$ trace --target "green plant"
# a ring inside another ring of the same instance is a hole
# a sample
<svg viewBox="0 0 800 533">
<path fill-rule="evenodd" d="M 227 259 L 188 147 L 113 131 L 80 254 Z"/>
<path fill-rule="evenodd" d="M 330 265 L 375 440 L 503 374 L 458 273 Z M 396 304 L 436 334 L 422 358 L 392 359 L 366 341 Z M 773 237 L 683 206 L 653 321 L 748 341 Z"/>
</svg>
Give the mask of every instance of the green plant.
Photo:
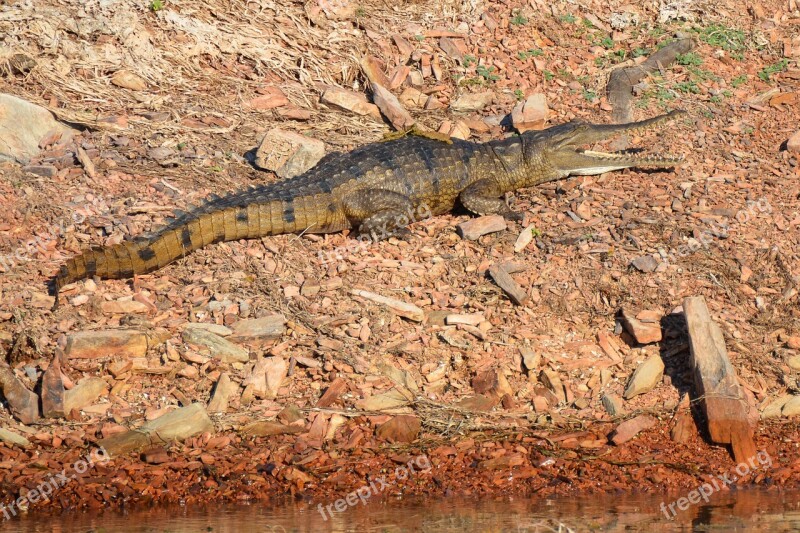
<svg viewBox="0 0 800 533">
<path fill-rule="evenodd" d="M 551 81 L 553 78 L 554 80 L 555 75 L 554 73 L 548 70 L 544 70 L 543 73 L 544 77 L 546 81 Z"/>
<path fill-rule="evenodd" d="M 540 237 L 543 233 L 542 231 L 534 226 L 534 227 L 531 228 L 531 233 L 534 238 Z"/>
<path fill-rule="evenodd" d="M 467 54 L 463 56 L 462 61 L 463 66 L 466 68 L 470 67 L 470 65 L 478 63 L 477 62 L 477 58 L 471 55 Z"/>
<path fill-rule="evenodd" d="M 617 56 L 618 61 L 624 61 L 626 56 L 626 51 L 622 49 L 621 49 L 614 51 L 613 55 Z"/>
<path fill-rule="evenodd" d="M 425 36 L 420 34 L 414 36 L 414 39 L 420 42 L 424 40 L 425 38 Z"/>
<path fill-rule="evenodd" d="M 154 13 L 164 8 L 164 5 L 163 0 L 152 0 L 150 4 L 150 10 L 154 12 Z"/>
<path fill-rule="evenodd" d="M 686 93 L 698 94 L 702 91 L 694 80 L 687 80 L 687 81 L 678 83 L 674 86 L 679 92 Z"/>
<path fill-rule="evenodd" d="M 559 16 L 559 21 L 571 24 L 576 22 L 578 20 L 577 19 L 574 15 L 570 14 L 567 14 Z"/>
<path fill-rule="evenodd" d="M 747 82 L 747 74 L 743 74 L 738 76 L 731 81 L 731 85 L 733 88 L 737 88 Z"/>
<path fill-rule="evenodd" d="M 746 35 L 744 31 L 724 26 L 720 24 L 712 24 L 704 28 L 698 30 L 700 40 L 712 46 L 728 51 L 742 51 L 746 50 Z"/>
<path fill-rule="evenodd" d="M 363 18 L 366 14 L 366 10 L 362 7 L 358 6 L 360 7 L 357 7 L 354 13 L 355 17 L 358 18 Z"/>
<path fill-rule="evenodd" d="M 634 58 L 648 55 L 649 53 L 649 49 L 640 47 L 636 47 L 632 52 L 632 55 Z"/>
<path fill-rule="evenodd" d="M 607 49 L 610 49 L 614 47 L 614 43 L 613 39 L 609 36 L 606 36 L 600 41 L 600 45 Z"/>
<path fill-rule="evenodd" d="M 538 57 L 543 55 L 543 51 L 539 49 L 530 49 L 526 51 L 522 51 L 518 52 L 517 56 L 519 59 L 524 61 L 532 57 Z"/>
<path fill-rule="evenodd" d="M 686 66 L 698 66 L 702 64 L 703 60 L 699 54 L 692 52 L 687 53 L 678 55 L 676 59 L 678 64 Z"/>
<path fill-rule="evenodd" d="M 721 95 L 715 95 L 711 97 L 710 97 L 709 101 L 712 103 L 718 103 L 722 102 L 723 99 Z"/>
<path fill-rule="evenodd" d="M 493 73 L 494 69 L 494 66 L 487 67 L 484 65 L 478 65 L 476 69 L 476 73 L 480 76 L 486 80 L 491 81 L 495 81 L 499 79 L 499 76 Z"/>
<path fill-rule="evenodd" d="M 584 89 L 583 92 L 583 98 L 590 102 L 594 101 L 597 97 L 597 95 L 595 91 L 588 89 Z"/>
<path fill-rule="evenodd" d="M 510 19 L 510 23 L 514 25 L 524 25 L 528 23 L 528 19 L 521 14 L 520 12 L 516 12 L 512 18 Z"/>
<path fill-rule="evenodd" d="M 759 71 L 758 76 L 761 80 L 766 82 L 770 81 L 771 76 L 775 74 L 783 71 L 787 68 L 788 64 L 788 60 L 784 58 L 776 64 L 770 65 Z"/>
<path fill-rule="evenodd" d="M 523 91 L 520 89 L 516 89 L 513 94 L 517 100 L 521 100 L 523 99 L 525 95 Z"/>
</svg>

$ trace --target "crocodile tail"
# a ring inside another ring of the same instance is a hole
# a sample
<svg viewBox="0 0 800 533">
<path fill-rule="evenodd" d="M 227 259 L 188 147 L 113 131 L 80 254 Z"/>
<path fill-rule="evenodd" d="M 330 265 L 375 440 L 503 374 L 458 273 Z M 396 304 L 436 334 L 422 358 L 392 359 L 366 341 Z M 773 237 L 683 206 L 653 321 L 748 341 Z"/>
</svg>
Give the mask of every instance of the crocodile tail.
<svg viewBox="0 0 800 533">
<path fill-rule="evenodd" d="M 151 236 L 143 237 L 113 245 L 91 249 L 72 258 L 62 265 L 52 281 L 52 289 L 56 299 L 54 308 L 58 306 L 58 294 L 61 288 L 70 283 L 94 276 L 107 279 L 122 279 L 152 272 L 168 264 L 212 243 L 296 232 L 306 227 L 308 216 L 295 216 L 295 203 L 300 201 L 302 208 L 305 199 L 297 198 L 290 201 L 274 200 L 248 204 L 244 206 L 229 205 L 230 199 L 220 198 L 178 218 Z"/>
</svg>

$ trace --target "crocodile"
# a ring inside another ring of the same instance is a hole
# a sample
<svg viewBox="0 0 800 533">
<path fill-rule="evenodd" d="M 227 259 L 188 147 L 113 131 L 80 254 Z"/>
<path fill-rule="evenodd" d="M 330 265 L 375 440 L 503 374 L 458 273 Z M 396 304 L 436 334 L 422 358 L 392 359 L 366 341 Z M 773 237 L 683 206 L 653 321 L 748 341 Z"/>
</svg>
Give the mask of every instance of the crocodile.
<svg viewBox="0 0 800 533">
<path fill-rule="evenodd" d="M 432 216 L 450 212 L 458 201 L 469 211 L 479 215 L 499 214 L 511 220 L 521 220 L 523 214 L 513 212 L 505 202 L 504 193 L 576 175 L 594 175 L 631 167 L 666 168 L 677 166 L 683 161 L 682 157 L 626 152 L 611 153 L 587 150 L 582 147 L 622 134 L 637 132 L 665 124 L 684 114 L 681 109 L 645 120 L 621 124 L 593 124 L 575 121 L 498 140 L 478 143 L 455 139 L 443 140 L 422 135 L 410 135 L 389 141 L 367 144 L 347 153 L 331 153 L 305 173 L 285 180 L 208 198 L 206 202 L 186 213 L 178 212 L 171 222 L 156 232 L 117 244 L 87 250 L 64 263 L 50 284 L 58 306 L 58 293 L 64 285 L 93 276 L 109 279 L 122 279 L 155 271 L 193 251 L 214 243 L 289 233 L 327 233 L 353 229 L 364 235 L 376 236 L 376 240 L 391 235 L 408 238 L 409 215 L 423 209 Z"/>
</svg>

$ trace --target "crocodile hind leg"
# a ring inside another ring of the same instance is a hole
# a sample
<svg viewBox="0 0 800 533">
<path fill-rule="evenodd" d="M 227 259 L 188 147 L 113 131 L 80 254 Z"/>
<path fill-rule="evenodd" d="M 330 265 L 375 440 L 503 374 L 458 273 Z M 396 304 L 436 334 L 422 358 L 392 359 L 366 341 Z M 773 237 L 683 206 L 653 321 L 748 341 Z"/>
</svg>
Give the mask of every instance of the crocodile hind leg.
<svg viewBox="0 0 800 533">
<path fill-rule="evenodd" d="M 351 223 L 358 228 L 360 236 L 368 235 L 375 242 L 387 239 L 392 236 L 405 239 L 411 235 L 411 231 L 406 227 L 412 220 L 410 215 L 413 210 L 413 204 L 407 196 L 393 191 L 382 189 L 369 189 L 356 192 L 343 199 L 342 203 L 346 216 Z"/>
<path fill-rule="evenodd" d="M 463 206 L 477 215 L 498 214 L 509 220 L 519 221 L 523 219 L 525 213 L 518 213 L 511 210 L 503 197 L 504 192 L 500 185 L 495 181 L 491 179 L 482 179 L 475 182 L 470 185 L 460 193 L 459 198 Z"/>
</svg>

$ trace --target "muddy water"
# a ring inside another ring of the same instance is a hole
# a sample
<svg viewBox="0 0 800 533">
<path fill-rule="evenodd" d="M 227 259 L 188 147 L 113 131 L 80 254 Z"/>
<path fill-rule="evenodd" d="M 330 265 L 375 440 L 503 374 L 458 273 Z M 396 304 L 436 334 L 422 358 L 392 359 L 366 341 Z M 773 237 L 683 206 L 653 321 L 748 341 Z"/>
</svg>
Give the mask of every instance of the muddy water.
<svg viewBox="0 0 800 533">
<path fill-rule="evenodd" d="M 295 503 L 273 507 L 262 505 L 232 505 L 202 509 L 175 507 L 123 513 L 62 513 L 58 515 L 31 514 L 0 523 L 0 532 L 102 532 L 121 531 L 159 533 L 164 532 L 286 532 L 302 531 L 381 532 L 421 531 L 464 533 L 474 531 L 504 532 L 635 531 L 762 531 L 779 532 L 800 531 L 800 492 L 782 493 L 759 490 L 745 490 L 732 493 L 714 495 L 708 504 L 702 502 L 678 513 L 673 520 L 667 520 L 663 509 L 683 494 L 676 494 L 667 498 L 659 496 L 602 496 L 538 499 L 443 499 L 423 501 L 370 501 L 365 505 L 357 504 L 324 519 L 315 504 Z"/>
</svg>

